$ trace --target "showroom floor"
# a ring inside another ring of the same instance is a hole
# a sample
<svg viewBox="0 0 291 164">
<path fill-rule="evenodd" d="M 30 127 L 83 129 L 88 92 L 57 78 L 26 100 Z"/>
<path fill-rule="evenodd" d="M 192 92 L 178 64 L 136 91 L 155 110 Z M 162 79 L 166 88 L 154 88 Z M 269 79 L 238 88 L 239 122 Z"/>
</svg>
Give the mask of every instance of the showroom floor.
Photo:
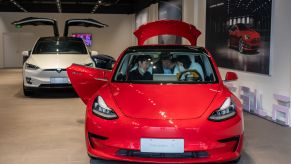
<svg viewBox="0 0 291 164">
<path fill-rule="evenodd" d="M 0 164 L 57 164 L 89 164 L 91 160 L 87 157 L 84 138 L 84 122 L 85 106 L 81 101 L 72 91 L 66 92 L 57 91 L 40 94 L 33 98 L 23 97 L 21 89 L 22 82 L 20 69 L 0 69 Z M 240 164 L 286 164 L 291 162 L 291 128 L 282 127 L 267 121 L 245 113 L 245 145 Z M 91 163 L 119 163 L 121 162 L 99 161 L 91 161 Z"/>
</svg>

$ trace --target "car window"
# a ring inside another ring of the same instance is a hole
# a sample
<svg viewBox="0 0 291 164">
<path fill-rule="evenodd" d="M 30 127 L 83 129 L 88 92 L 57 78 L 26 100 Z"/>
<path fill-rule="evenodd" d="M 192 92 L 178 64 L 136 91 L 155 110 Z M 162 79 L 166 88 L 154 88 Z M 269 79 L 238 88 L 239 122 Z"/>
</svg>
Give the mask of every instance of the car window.
<svg viewBox="0 0 291 164">
<path fill-rule="evenodd" d="M 202 52 L 200 53 L 188 51 L 165 51 L 161 50 L 157 51 L 150 51 L 146 50 L 148 51 L 130 52 L 126 53 L 121 60 L 115 73 L 112 81 L 119 82 L 144 83 L 217 83 L 217 77 L 208 56 Z"/>
<path fill-rule="evenodd" d="M 247 26 L 243 24 L 237 24 L 238 29 L 241 31 L 245 31 L 249 30 Z"/>
<path fill-rule="evenodd" d="M 38 41 L 33 51 L 33 54 L 87 54 L 87 51 L 85 46 L 83 42 L 82 41 L 72 40 L 67 40 L 63 41 Z"/>
<path fill-rule="evenodd" d="M 232 26 L 230 29 L 231 31 L 235 31 L 236 30 L 236 26 Z"/>
</svg>

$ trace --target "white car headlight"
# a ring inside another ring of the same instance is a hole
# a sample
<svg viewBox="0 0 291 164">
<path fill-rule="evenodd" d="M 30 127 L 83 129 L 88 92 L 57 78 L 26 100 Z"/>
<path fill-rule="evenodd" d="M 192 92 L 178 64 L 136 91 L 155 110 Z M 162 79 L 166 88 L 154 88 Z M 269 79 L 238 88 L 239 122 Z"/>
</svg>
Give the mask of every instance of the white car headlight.
<svg viewBox="0 0 291 164">
<path fill-rule="evenodd" d="M 246 40 L 250 39 L 250 36 L 248 35 L 243 36 L 245 37 L 245 41 Z"/>
<path fill-rule="evenodd" d="M 25 63 L 25 69 L 31 70 L 35 70 L 39 69 L 39 67 L 35 65 L 27 63 Z"/>
<path fill-rule="evenodd" d="M 234 103 L 229 96 L 224 102 L 220 108 L 215 111 L 210 115 L 209 120 L 214 121 L 223 121 L 231 118 L 235 116 L 236 114 L 236 107 Z"/>
<path fill-rule="evenodd" d="M 102 118 L 111 120 L 112 119 L 117 119 L 118 117 L 116 113 L 111 109 L 107 106 L 105 102 L 101 96 L 98 96 L 95 100 L 92 107 L 92 112 L 96 115 Z"/>
</svg>

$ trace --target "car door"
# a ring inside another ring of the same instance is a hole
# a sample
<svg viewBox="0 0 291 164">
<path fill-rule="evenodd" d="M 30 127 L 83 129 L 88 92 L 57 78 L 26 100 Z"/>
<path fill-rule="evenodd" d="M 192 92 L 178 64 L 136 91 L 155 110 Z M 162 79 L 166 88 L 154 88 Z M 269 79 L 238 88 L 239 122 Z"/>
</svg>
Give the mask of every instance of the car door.
<svg viewBox="0 0 291 164">
<path fill-rule="evenodd" d="M 109 26 L 93 19 L 68 19 L 70 20 L 66 20 L 64 30 L 64 36 L 67 37 L 68 35 L 69 27 L 74 26 L 92 27 L 100 28 L 107 27 Z"/>
<path fill-rule="evenodd" d="M 237 46 L 238 46 L 240 38 L 240 31 L 238 27 L 236 25 L 236 27 L 234 31 L 234 45 Z"/>
<path fill-rule="evenodd" d="M 25 18 L 18 21 L 17 21 L 11 23 L 17 27 L 15 28 L 21 28 L 23 26 L 30 25 L 37 26 L 42 25 L 51 26 L 53 27 L 54 35 L 55 36 L 59 36 L 59 34 L 57 22 L 56 20 L 47 18 L 27 17 L 29 18 Z"/>
<path fill-rule="evenodd" d="M 236 26 L 232 26 L 229 31 L 229 37 L 231 45 L 234 45 L 235 43 L 235 34 Z"/>
<path fill-rule="evenodd" d="M 111 77 L 111 71 L 108 70 L 98 69 L 81 65 L 74 64 L 67 68 L 67 73 L 71 82 L 72 85 L 75 90 L 84 103 L 87 104 L 87 103 L 96 91 L 102 86 L 108 82 Z"/>
</svg>

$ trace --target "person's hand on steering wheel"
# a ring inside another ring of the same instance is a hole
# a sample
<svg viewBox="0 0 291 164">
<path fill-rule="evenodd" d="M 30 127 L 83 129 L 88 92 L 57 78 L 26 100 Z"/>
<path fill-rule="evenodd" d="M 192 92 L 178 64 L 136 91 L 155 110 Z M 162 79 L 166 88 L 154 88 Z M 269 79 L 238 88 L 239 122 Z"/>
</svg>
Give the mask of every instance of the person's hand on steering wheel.
<svg viewBox="0 0 291 164">
<path fill-rule="evenodd" d="M 186 70 L 182 72 L 181 72 L 179 76 L 178 75 L 178 80 L 181 81 L 193 81 L 198 82 L 202 81 L 202 77 L 198 71 L 196 70 Z"/>
</svg>

